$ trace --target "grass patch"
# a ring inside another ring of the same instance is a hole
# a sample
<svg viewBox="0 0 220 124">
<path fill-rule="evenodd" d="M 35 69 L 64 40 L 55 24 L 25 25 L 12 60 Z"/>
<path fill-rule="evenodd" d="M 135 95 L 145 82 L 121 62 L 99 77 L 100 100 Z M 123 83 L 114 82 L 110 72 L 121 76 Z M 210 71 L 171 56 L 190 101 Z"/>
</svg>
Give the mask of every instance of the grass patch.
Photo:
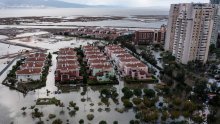
<svg viewBox="0 0 220 124">
<path fill-rule="evenodd" d="M 109 81 L 102 81 L 92 80 L 88 80 L 87 84 L 90 85 L 100 85 L 113 84 L 118 84 L 120 83 L 116 80 L 112 81 L 113 80 Z"/>
<path fill-rule="evenodd" d="M 124 80 L 126 83 L 153 83 L 158 82 L 157 78 L 155 77 L 151 77 L 147 79 L 143 80 L 133 79 L 134 78 L 125 77 Z"/>
<path fill-rule="evenodd" d="M 36 102 L 36 105 L 53 105 L 53 104 L 58 106 L 58 104 L 59 106 L 61 102 L 59 101 L 61 100 L 59 100 L 54 97 L 52 98 L 38 98 Z"/>
</svg>

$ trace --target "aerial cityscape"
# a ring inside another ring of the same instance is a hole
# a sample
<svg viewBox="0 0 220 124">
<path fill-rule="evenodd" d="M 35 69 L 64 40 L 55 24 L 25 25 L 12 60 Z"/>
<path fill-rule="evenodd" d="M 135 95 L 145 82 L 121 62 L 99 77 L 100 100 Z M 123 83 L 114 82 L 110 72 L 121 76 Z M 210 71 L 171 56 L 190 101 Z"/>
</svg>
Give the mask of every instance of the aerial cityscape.
<svg viewBox="0 0 220 124">
<path fill-rule="evenodd" d="M 120 0 L 4 0 L 0 0 L 0 117 L 0 124 L 220 124 L 220 0 Z"/>
</svg>

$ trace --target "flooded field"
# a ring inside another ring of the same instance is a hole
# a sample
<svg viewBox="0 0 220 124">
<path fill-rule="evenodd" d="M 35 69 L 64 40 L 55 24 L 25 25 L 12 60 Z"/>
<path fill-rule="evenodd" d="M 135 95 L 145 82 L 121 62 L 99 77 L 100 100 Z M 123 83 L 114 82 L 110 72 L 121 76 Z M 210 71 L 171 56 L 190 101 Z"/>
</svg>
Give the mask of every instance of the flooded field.
<svg viewBox="0 0 220 124">
<path fill-rule="evenodd" d="M 8 40 L 14 43 L 20 43 L 25 44 L 31 46 L 43 48 L 55 51 L 57 51 L 61 48 L 68 47 L 80 47 L 80 45 L 85 46 L 83 45 L 91 44 L 97 40 L 93 40 L 81 39 L 75 37 L 67 38 L 66 38 L 63 36 L 54 36 L 52 39 L 51 37 L 45 38 L 41 38 L 33 36 L 34 37 L 32 37 L 28 39 L 22 39 Z"/>
</svg>

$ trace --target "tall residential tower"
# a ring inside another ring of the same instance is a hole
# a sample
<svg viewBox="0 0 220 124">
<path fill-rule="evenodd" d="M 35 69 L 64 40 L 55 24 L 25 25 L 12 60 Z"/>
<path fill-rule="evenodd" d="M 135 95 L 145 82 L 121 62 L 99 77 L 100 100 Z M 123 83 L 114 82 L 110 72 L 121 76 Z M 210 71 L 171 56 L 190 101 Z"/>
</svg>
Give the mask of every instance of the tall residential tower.
<svg viewBox="0 0 220 124">
<path fill-rule="evenodd" d="M 186 64 L 190 61 L 197 60 L 203 61 L 201 62 L 206 63 L 208 57 L 209 47 L 211 43 L 211 42 L 216 43 L 218 30 L 217 28 L 218 26 L 218 5 L 209 4 L 193 3 L 184 3 L 180 4 L 172 4 L 170 10 L 168 23 L 166 37 L 165 46 L 165 50 L 168 51 L 172 52 L 172 54 L 176 57 L 176 61 L 185 64 Z"/>
<path fill-rule="evenodd" d="M 220 4 L 220 0 L 210 0 L 210 3 L 213 4 Z"/>
</svg>

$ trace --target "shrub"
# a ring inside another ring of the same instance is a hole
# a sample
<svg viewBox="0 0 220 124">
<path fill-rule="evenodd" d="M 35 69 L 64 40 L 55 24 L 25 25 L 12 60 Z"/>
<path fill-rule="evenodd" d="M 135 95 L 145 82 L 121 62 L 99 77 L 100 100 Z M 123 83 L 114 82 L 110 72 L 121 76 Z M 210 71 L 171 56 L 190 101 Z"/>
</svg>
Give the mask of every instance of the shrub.
<svg viewBox="0 0 220 124">
<path fill-rule="evenodd" d="M 132 100 L 135 105 L 139 105 L 142 101 L 142 99 L 138 98 L 133 98 Z"/>
<path fill-rule="evenodd" d="M 80 107 L 76 106 L 75 105 L 74 110 L 78 111 L 80 109 L 78 108 Z"/>
<path fill-rule="evenodd" d="M 107 124 L 107 122 L 103 120 L 98 123 L 100 124 Z"/>
<path fill-rule="evenodd" d="M 59 119 L 57 119 L 53 121 L 52 124 L 62 124 L 62 121 Z"/>
<path fill-rule="evenodd" d="M 118 121 L 114 121 L 113 124 L 118 124 Z"/>
<path fill-rule="evenodd" d="M 133 92 L 135 96 L 140 97 L 142 94 L 142 90 L 138 88 L 136 89 L 134 89 Z"/>
<path fill-rule="evenodd" d="M 79 122 L 79 124 L 84 124 L 84 120 L 82 119 L 80 119 Z"/>
<path fill-rule="evenodd" d="M 151 98 L 155 97 L 155 91 L 151 89 L 144 89 L 145 96 L 148 96 L 146 97 Z"/>
<path fill-rule="evenodd" d="M 122 102 L 124 102 L 124 106 L 127 108 L 129 108 L 133 107 L 133 104 L 127 99 L 126 99 Z"/>
<path fill-rule="evenodd" d="M 77 104 L 72 101 L 69 102 L 69 107 L 75 107 L 76 105 Z"/>
<path fill-rule="evenodd" d="M 54 114 L 49 114 L 48 118 L 51 119 L 56 118 L 56 115 Z"/>
<path fill-rule="evenodd" d="M 92 114 L 88 114 L 87 117 L 88 120 L 93 120 L 94 119 L 94 115 Z"/>
</svg>

